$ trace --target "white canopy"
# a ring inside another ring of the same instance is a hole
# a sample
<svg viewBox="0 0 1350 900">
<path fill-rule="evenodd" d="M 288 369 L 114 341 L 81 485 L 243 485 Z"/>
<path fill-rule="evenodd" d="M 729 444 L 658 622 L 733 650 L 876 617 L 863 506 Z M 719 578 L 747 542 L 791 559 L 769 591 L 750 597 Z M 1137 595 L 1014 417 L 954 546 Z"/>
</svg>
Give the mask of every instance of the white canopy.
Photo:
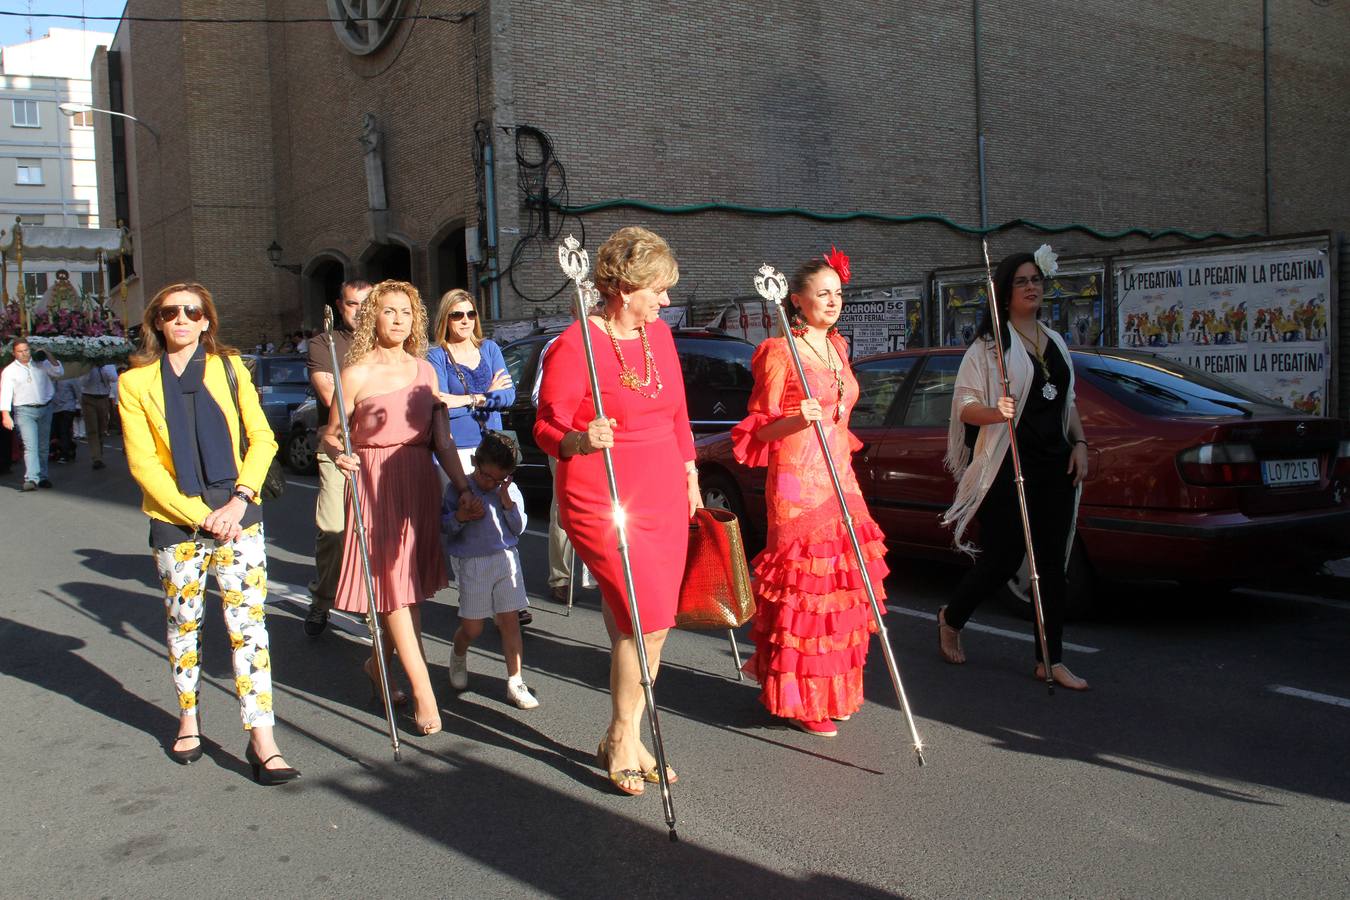
<svg viewBox="0 0 1350 900">
<path fill-rule="evenodd" d="M 111 228 L 90 228 L 43 226 L 22 226 L 22 251 L 24 259 L 46 259 L 95 261 L 99 250 L 103 251 L 105 258 L 111 259 L 121 253 L 125 240 L 129 245 L 129 236 L 125 229 Z M 0 231 L 0 252 L 9 258 L 15 255 L 15 233 L 12 227 Z"/>
</svg>

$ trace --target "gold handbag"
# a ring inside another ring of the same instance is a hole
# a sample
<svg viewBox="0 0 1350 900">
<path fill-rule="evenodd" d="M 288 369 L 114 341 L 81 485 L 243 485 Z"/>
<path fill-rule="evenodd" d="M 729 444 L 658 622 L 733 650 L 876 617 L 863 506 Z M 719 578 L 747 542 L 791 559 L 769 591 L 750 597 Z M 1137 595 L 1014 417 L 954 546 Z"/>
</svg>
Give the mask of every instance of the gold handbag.
<svg viewBox="0 0 1350 900">
<path fill-rule="evenodd" d="M 743 624 L 753 615 L 755 607 L 750 581 L 750 573 L 736 516 L 728 510 L 699 508 L 690 527 L 688 554 L 675 617 L 675 627 L 694 630 L 734 628 Z"/>
</svg>

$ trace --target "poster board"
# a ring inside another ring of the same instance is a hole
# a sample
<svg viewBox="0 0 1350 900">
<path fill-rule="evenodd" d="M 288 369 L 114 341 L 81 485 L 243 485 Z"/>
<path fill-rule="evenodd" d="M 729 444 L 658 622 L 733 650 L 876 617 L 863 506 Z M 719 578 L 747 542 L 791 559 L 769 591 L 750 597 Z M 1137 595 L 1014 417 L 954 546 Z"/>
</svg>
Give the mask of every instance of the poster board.
<svg viewBox="0 0 1350 900">
<path fill-rule="evenodd" d="M 1121 257 L 1115 261 L 1116 343 L 1122 347 L 1148 349 L 1205 371 L 1237 382 L 1277 402 L 1308 413 L 1323 415 L 1331 412 L 1333 314 L 1333 274 L 1329 242 L 1325 237 L 1300 241 L 1256 244 L 1150 257 Z"/>
<path fill-rule="evenodd" d="M 845 303 L 837 324 L 838 332 L 850 342 L 850 360 L 881 353 L 895 352 L 924 345 L 923 288 L 920 284 L 849 289 L 844 291 Z"/>
<path fill-rule="evenodd" d="M 1046 326 L 1058 332 L 1070 346 L 1098 346 L 1105 343 L 1110 322 L 1104 288 L 1107 276 L 1105 262 L 1095 259 L 1062 262 L 1056 275 L 1046 280 L 1042 307 L 1038 317 Z M 972 341 L 987 300 L 988 291 L 985 271 L 982 267 L 934 272 L 934 289 L 939 325 L 938 344 L 944 346 L 968 346 Z"/>
</svg>

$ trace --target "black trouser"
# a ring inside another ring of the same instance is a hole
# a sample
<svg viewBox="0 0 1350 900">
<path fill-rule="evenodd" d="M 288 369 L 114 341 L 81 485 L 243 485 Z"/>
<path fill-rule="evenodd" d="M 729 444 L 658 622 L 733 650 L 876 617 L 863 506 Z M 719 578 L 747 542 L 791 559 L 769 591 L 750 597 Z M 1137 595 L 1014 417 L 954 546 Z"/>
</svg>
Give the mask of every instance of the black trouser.
<svg viewBox="0 0 1350 900">
<path fill-rule="evenodd" d="M 58 459 L 73 461 L 76 457 L 76 442 L 74 436 L 74 420 L 77 412 L 71 411 L 58 411 L 53 413 L 52 428 L 52 440 L 55 445 Z"/>
<path fill-rule="evenodd" d="M 1030 525 L 1039 578 L 1047 642 L 1052 665 L 1061 662 L 1063 622 L 1067 596 L 1065 570 L 1068 535 L 1073 516 L 1075 491 L 1066 460 L 1062 461 L 1023 467 Z M 1007 457 L 977 512 L 981 550 L 975 564 L 958 585 L 955 596 L 944 612 L 945 623 L 960 630 L 983 600 L 995 592 L 1017 573 L 1026 557 L 1025 544 L 1010 455 Z M 1035 641 L 1036 660 L 1041 662 L 1041 646 Z"/>
</svg>

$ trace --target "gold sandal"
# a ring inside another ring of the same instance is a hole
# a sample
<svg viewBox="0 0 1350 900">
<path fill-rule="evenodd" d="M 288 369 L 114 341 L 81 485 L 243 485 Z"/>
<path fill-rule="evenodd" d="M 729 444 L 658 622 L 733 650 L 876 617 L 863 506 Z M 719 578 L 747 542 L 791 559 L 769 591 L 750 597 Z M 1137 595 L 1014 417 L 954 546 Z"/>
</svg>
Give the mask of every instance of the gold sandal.
<svg viewBox="0 0 1350 900">
<path fill-rule="evenodd" d="M 651 780 L 647 778 L 647 773 L 639 769 L 608 770 L 609 754 L 603 739 L 597 747 L 596 762 L 601 769 L 606 770 L 610 781 L 617 790 L 629 796 L 637 796 L 645 792 L 645 784 L 636 789 L 632 789 L 624 786 L 624 782 L 636 779 L 645 782 Z M 653 768 L 651 775 L 658 780 L 657 774 Z"/>
</svg>

